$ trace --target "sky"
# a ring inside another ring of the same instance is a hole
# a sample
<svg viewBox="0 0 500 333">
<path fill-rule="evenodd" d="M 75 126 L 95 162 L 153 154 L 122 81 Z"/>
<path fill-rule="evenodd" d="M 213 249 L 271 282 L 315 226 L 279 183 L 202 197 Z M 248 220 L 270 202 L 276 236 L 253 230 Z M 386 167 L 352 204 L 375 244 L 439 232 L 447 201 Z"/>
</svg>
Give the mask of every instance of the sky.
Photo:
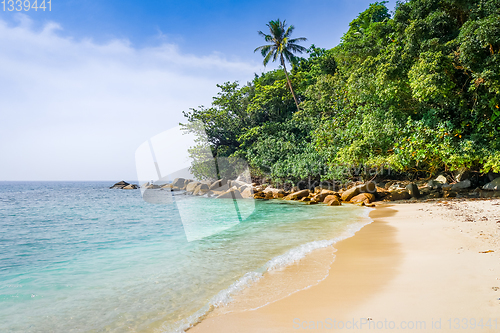
<svg viewBox="0 0 500 333">
<path fill-rule="evenodd" d="M 265 43 L 256 31 L 265 30 L 267 22 L 280 18 L 295 26 L 294 37 L 309 38 L 303 45 L 331 48 L 338 44 L 350 21 L 369 6 L 370 1 L 355 0 L 225 1 L 208 0 L 184 1 L 144 1 L 66 0 L 51 3 L 51 10 L 7 11 L 0 5 L 0 181 L 23 180 L 99 180 L 114 181 L 136 179 L 135 152 L 139 146 L 150 138 L 185 121 L 182 112 L 201 105 L 209 106 L 218 89 L 215 85 L 228 81 L 238 81 L 243 84 L 259 74 L 276 66 L 262 66 L 262 56 L 252 50 Z M 393 9 L 396 1 L 389 1 L 388 8 Z"/>
</svg>

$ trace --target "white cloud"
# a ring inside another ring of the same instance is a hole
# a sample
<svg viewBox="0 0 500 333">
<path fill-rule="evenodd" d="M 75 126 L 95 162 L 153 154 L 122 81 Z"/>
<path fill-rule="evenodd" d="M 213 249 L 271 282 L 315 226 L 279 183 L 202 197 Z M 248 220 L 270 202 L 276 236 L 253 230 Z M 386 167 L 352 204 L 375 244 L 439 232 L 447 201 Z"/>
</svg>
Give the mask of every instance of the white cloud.
<svg viewBox="0 0 500 333">
<path fill-rule="evenodd" d="M 135 178 L 134 155 L 135 149 L 148 138 L 171 127 L 184 120 L 180 111 L 203 104 L 208 105 L 218 90 L 214 84 L 238 79 L 243 83 L 262 69 L 258 63 L 253 64 L 229 60 L 220 54 L 197 55 L 183 54 L 176 45 L 165 43 L 152 47 L 136 49 L 126 40 L 112 40 L 104 44 L 98 44 L 89 39 L 79 40 L 60 36 L 61 25 L 51 22 L 38 31 L 28 17 L 20 15 L 18 24 L 12 27 L 0 19 L 0 130 L 0 180 L 70 180 Z"/>
</svg>

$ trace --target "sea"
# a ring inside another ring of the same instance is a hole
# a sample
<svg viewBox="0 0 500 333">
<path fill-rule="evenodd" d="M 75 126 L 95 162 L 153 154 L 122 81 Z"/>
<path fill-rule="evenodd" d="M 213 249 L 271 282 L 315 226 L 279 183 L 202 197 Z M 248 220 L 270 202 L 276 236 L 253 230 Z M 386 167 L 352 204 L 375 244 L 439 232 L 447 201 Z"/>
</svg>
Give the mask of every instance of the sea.
<svg viewBox="0 0 500 333">
<path fill-rule="evenodd" d="M 233 199 L 218 199 L 189 196 L 179 192 L 169 204 L 154 204 L 144 201 L 139 190 L 109 189 L 113 182 L 0 182 L 0 332 L 183 332 L 215 309 L 227 307 L 240 294 L 274 272 L 296 264 L 319 249 L 334 248 L 336 242 L 352 236 L 370 221 L 367 208 L 348 205 L 332 207 L 279 200 L 251 200 L 232 205 Z M 318 271 L 306 285 L 294 285 L 293 280 L 286 283 L 290 293 L 318 283 L 329 273 L 327 269 L 318 276 Z M 260 307 L 284 296 L 277 290 L 268 292 Z M 235 221 L 227 202 L 234 207 L 239 205 L 246 212 Z M 204 233 L 193 236 L 193 221 L 197 222 Z"/>
</svg>

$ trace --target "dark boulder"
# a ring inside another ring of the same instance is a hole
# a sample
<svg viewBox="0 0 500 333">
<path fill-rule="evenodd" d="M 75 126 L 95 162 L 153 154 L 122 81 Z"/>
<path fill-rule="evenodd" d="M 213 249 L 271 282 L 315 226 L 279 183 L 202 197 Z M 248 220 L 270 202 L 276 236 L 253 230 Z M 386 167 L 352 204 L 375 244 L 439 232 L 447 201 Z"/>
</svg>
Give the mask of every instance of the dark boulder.
<svg viewBox="0 0 500 333">
<path fill-rule="evenodd" d="M 406 190 L 407 190 L 411 197 L 416 198 L 420 197 L 420 193 L 418 187 L 415 183 L 411 183 L 406 186 Z"/>
<path fill-rule="evenodd" d="M 130 184 L 124 181 L 121 181 L 114 184 L 114 185 L 110 187 L 111 189 L 116 188 L 121 189 L 129 185 L 130 185 Z"/>
</svg>

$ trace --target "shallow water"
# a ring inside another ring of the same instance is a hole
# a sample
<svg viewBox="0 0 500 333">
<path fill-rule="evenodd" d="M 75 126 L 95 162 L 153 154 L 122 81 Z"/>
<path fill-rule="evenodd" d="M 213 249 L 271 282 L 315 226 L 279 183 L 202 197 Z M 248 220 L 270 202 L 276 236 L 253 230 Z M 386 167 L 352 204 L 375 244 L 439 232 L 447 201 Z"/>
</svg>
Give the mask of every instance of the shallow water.
<svg viewBox="0 0 500 333">
<path fill-rule="evenodd" d="M 200 220 L 216 227 L 231 217 L 226 207 L 227 201 L 219 203 L 213 199 L 176 196 L 174 205 L 155 205 L 144 202 L 139 191 L 109 190 L 109 182 L 0 182 L 0 332 L 98 332 L 175 331 L 187 326 L 208 311 L 211 305 L 220 306 L 230 301 L 232 295 L 261 278 L 262 274 L 289 265 L 315 249 L 331 246 L 336 240 L 353 234 L 367 220 L 359 221 L 368 214 L 365 209 L 350 206 L 330 207 L 321 205 L 309 206 L 300 203 L 279 201 L 256 201 L 248 218 L 210 236 L 189 242 L 185 232 L 187 213 L 192 221 L 210 206 L 220 205 L 219 214 L 204 214 Z"/>
</svg>

